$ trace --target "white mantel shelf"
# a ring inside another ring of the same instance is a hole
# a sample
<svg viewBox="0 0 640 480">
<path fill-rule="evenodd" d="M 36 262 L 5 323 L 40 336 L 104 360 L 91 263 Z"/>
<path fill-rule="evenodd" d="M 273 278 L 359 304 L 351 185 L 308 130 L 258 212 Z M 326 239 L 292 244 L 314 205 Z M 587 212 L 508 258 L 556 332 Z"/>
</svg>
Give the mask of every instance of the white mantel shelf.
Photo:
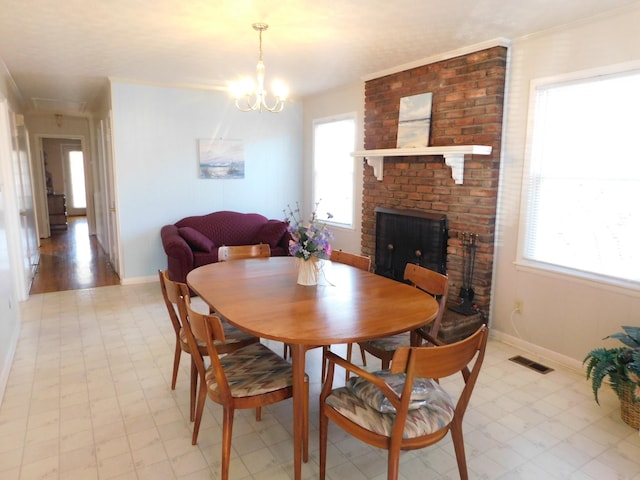
<svg viewBox="0 0 640 480">
<path fill-rule="evenodd" d="M 385 157 L 404 156 L 416 156 L 439 155 L 444 156 L 446 165 L 452 167 L 452 177 L 456 184 L 463 184 L 464 162 L 464 156 L 473 154 L 482 155 L 490 155 L 493 147 L 482 145 L 457 145 L 455 146 L 442 146 L 410 148 L 381 149 L 357 151 L 350 153 L 354 157 L 364 157 L 367 161 L 368 165 L 372 166 L 374 170 L 374 174 L 380 182 L 383 178 L 383 166 Z"/>
</svg>

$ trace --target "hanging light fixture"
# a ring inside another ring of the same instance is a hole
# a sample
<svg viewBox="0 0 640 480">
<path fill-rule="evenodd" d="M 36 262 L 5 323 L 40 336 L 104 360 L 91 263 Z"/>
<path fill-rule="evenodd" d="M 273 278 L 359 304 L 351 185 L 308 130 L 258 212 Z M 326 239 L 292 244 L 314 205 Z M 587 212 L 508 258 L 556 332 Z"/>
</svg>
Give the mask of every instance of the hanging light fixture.
<svg viewBox="0 0 640 480">
<path fill-rule="evenodd" d="M 247 77 L 230 85 L 230 90 L 235 99 L 235 104 L 238 109 L 244 112 L 252 111 L 256 110 L 260 112 L 264 109 L 270 112 L 278 113 L 283 110 L 288 88 L 281 82 L 277 80 L 273 82 L 273 101 L 269 102 L 267 98 L 267 93 L 264 87 L 265 68 L 263 60 L 262 41 L 262 32 L 268 29 L 267 23 L 253 23 L 252 28 L 259 32 L 259 58 L 256 69 L 256 82 Z"/>
</svg>

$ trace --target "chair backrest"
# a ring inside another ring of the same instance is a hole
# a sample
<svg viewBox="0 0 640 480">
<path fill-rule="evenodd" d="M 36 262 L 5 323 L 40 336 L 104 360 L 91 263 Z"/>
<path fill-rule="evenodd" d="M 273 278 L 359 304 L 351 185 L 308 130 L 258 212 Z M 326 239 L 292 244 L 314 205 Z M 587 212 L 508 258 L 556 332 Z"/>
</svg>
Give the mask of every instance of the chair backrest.
<svg viewBox="0 0 640 480">
<path fill-rule="evenodd" d="M 178 336 L 182 325 L 180 320 L 178 306 L 181 301 L 181 287 L 182 283 L 171 281 L 168 275 L 168 270 L 160 270 L 158 271 L 161 289 L 166 307 L 174 329 L 177 337 Z"/>
<path fill-rule="evenodd" d="M 436 339 L 446 307 L 448 295 L 448 276 L 427 268 L 412 263 L 408 263 L 405 268 L 404 275 L 404 279 L 409 281 L 413 285 L 418 288 L 435 297 L 438 301 L 439 307 L 436 319 L 431 323 L 430 336 Z"/>
<path fill-rule="evenodd" d="M 390 367 L 391 373 L 406 373 L 407 392 L 409 396 L 414 377 L 442 379 L 460 372 L 463 377 L 465 384 L 463 389 L 458 398 L 455 410 L 457 421 L 461 422 L 479 373 L 485 354 L 489 330 L 487 326 L 483 325 L 473 334 L 467 338 L 456 343 L 432 347 L 401 347 L 396 350 Z"/>
<path fill-rule="evenodd" d="M 264 258 L 272 256 L 269 244 L 256 244 L 254 245 L 222 246 L 218 250 L 218 261 L 225 261 L 250 258 Z"/>
<path fill-rule="evenodd" d="M 370 257 L 351 253 L 345 252 L 341 250 L 334 250 L 331 252 L 330 259 L 331 261 L 345 264 L 364 270 L 369 271 L 371 266 L 371 261 Z"/>
</svg>

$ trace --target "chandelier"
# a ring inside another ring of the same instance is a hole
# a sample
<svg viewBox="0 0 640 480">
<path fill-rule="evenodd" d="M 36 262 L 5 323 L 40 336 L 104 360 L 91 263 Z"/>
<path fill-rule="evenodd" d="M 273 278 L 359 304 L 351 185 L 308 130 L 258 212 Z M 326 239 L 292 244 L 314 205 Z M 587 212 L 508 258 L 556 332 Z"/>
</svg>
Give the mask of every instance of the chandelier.
<svg viewBox="0 0 640 480">
<path fill-rule="evenodd" d="M 262 32 L 268 29 L 267 23 L 253 23 L 252 28 L 259 32 L 259 58 L 256 69 L 256 81 L 246 77 L 230 85 L 231 94 L 235 97 L 235 105 L 240 111 L 247 112 L 256 110 L 260 112 L 264 109 L 270 112 L 277 113 L 282 112 L 287 92 L 287 87 L 281 82 L 277 80 L 273 82 L 272 89 L 274 98 L 270 102 L 267 98 L 267 93 L 264 87 L 265 68 L 263 60 L 262 41 Z"/>
</svg>

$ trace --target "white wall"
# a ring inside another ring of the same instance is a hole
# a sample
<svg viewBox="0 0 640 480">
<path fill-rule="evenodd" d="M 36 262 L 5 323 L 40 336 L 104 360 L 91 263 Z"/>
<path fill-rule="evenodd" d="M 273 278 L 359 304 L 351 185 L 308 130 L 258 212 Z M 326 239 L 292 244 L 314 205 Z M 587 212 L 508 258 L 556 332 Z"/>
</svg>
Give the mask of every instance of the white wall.
<svg viewBox="0 0 640 480">
<path fill-rule="evenodd" d="M 0 59 L 0 404 L 6 386 L 20 330 L 20 315 L 12 272 L 21 267 L 19 263 L 12 264 L 12 255 L 11 251 L 15 251 L 20 238 L 17 202 L 17 195 L 13 187 L 14 172 L 12 171 L 11 150 L 11 134 L 9 120 L 10 110 L 17 111 L 16 101 L 10 80 L 3 62 Z"/>
<path fill-rule="evenodd" d="M 270 218 L 284 219 L 283 209 L 289 204 L 301 200 L 302 170 L 302 104 L 288 101 L 283 113 L 239 112 L 225 92 L 156 87 L 114 81 L 111 92 L 114 131 L 113 138 L 117 191 L 117 206 L 123 269 L 120 273 L 123 283 L 155 277 L 158 268 L 166 268 L 166 256 L 162 248 L 159 231 L 163 225 L 173 223 L 186 216 L 203 214 L 219 210 L 231 210 L 260 213 Z M 207 180 L 198 178 L 198 159 L 197 140 L 206 138 L 240 139 L 244 141 L 245 178 L 234 180 Z"/>
<path fill-rule="evenodd" d="M 313 143 L 313 121 L 319 119 L 354 113 L 356 114 L 356 130 L 358 134 L 355 149 L 360 151 L 363 147 L 364 117 L 364 81 L 305 99 L 304 107 L 304 197 L 302 205 L 306 218 L 311 213 L 313 200 L 312 195 Z M 332 248 L 357 253 L 361 253 L 362 196 L 363 166 L 362 158 L 354 159 L 355 164 L 354 175 L 355 182 L 354 205 L 354 225 L 352 229 L 332 227 L 331 230 L 334 235 L 332 243 Z"/>
<path fill-rule="evenodd" d="M 528 119 L 530 82 L 534 79 L 640 60 L 640 42 L 637 37 L 640 23 L 640 7 L 636 6 L 558 29 L 515 40 L 512 45 L 502 165 L 501 191 L 498 217 L 495 271 L 491 325 L 494 332 L 509 336 L 509 340 L 578 367 L 589 350 L 602 344 L 601 339 L 607 335 L 619 331 L 622 324 L 640 325 L 640 291 L 618 288 L 561 275 L 553 275 L 516 266 L 516 257 L 520 216 L 520 201 Z M 524 307 L 522 315 L 515 315 L 510 323 L 514 299 L 522 299 Z M 612 166 L 616 159 L 603 159 L 603 163 Z"/>
</svg>

